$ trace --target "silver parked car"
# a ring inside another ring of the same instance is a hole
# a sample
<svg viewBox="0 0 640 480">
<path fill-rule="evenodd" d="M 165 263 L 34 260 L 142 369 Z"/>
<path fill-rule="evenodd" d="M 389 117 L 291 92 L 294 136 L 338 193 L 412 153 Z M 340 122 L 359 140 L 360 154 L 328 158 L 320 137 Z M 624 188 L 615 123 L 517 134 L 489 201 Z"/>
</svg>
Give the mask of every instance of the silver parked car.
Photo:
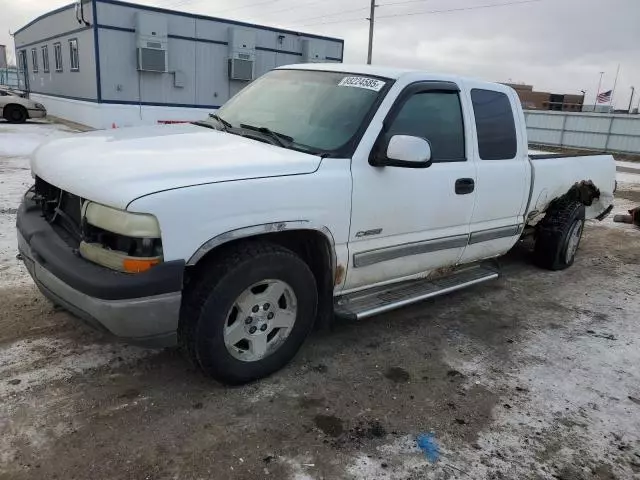
<svg viewBox="0 0 640 480">
<path fill-rule="evenodd" d="M 44 118 L 46 115 L 46 110 L 43 105 L 23 97 L 17 92 L 5 87 L 0 87 L 0 115 L 10 123 L 24 123 L 27 119 Z"/>
</svg>

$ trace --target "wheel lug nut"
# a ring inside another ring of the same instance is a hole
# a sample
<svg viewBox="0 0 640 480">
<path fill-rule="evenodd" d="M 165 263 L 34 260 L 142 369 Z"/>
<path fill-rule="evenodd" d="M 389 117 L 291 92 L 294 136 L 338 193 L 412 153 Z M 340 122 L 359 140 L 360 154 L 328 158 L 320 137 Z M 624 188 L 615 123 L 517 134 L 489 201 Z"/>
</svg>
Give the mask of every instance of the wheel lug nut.
<svg viewBox="0 0 640 480">
<path fill-rule="evenodd" d="M 263 324 L 260 328 L 261 331 L 263 332 L 267 330 L 267 325 L 265 324 Z"/>
<path fill-rule="evenodd" d="M 247 317 L 245 320 L 245 324 L 251 324 L 253 320 L 252 317 Z"/>
<path fill-rule="evenodd" d="M 270 304 L 269 303 L 265 303 L 263 306 L 263 308 L 265 311 L 269 309 L 270 308 Z"/>
<path fill-rule="evenodd" d="M 253 313 L 257 313 L 259 311 L 259 307 L 260 306 L 256 305 L 252 308 Z"/>
<path fill-rule="evenodd" d="M 252 334 L 254 334 L 256 332 L 257 328 L 254 326 L 253 326 L 249 329 L 249 333 Z"/>
<path fill-rule="evenodd" d="M 269 312 L 267 316 L 268 319 L 270 320 L 274 318 L 274 314 L 273 312 Z"/>
</svg>

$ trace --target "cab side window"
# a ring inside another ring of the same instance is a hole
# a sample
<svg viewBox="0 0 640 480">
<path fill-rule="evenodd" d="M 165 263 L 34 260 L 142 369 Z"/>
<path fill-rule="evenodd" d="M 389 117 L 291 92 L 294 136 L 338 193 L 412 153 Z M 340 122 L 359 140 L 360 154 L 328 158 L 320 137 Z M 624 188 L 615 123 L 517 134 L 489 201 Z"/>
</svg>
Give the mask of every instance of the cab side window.
<svg viewBox="0 0 640 480">
<path fill-rule="evenodd" d="M 503 93 L 495 91 L 479 89 L 471 89 L 471 97 L 473 106 L 478 139 L 479 156 L 483 160 L 506 160 L 515 158 L 517 151 L 517 140 L 515 124 L 512 107 L 508 97 Z"/>
<path fill-rule="evenodd" d="M 463 117 L 458 91 L 425 91 L 413 95 L 407 99 L 389 128 L 387 135 L 388 140 L 394 135 L 409 135 L 427 139 L 431 145 L 433 162 L 445 162 L 466 161 Z"/>
</svg>

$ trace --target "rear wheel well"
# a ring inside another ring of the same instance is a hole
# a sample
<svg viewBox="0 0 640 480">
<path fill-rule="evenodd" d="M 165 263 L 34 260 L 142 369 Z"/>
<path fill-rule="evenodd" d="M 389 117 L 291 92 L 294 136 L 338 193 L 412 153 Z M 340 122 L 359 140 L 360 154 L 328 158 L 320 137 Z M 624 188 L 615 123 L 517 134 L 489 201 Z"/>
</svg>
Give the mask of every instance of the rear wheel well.
<svg viewBox="0 0 640 480">
<path fill-rule="evenodd" d="M 198 261 L 195 265 L 187 267 L 185 274 L 185 289 L 191 280 L 198 277 L 211 263 L 223 258 L 228 250 L 243 243 L 259 241 L 272 243 L 286 248 L 294 252 L 308 265 L 314 276 L 318 287 L 318 317 L 316 323 L 320 328 L 328 326 L 333 316 L 333 291 L 334 283 L 340 283 L 342 279 L 337 276 L 342 276 L 343 268 L 336 265 L 336 259 L 330 240 L 321 232 L 314 230 L 290 230 L 278 232 L 268 233 L 235 239 L 213 248 Z"/>
</svg>

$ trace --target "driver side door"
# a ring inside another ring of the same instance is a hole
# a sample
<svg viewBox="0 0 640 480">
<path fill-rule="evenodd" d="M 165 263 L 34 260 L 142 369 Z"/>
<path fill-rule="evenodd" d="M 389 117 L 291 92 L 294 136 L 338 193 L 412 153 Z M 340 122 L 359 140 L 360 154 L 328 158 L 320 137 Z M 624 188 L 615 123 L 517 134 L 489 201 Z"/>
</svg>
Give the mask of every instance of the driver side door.
<svg viewBox="0 0 640 480">
<path fill-rule="evenodd" d="M 349 242 L 350 261 L 344 291 L 353 291 L 417 276 L 427 275 L 434 269 L 456 265 L 467 244 L 475 196 L 476 171 L 465 141 L 469 136 L 469 126 L 464 123 L 463 102 L 457 84 L 450 82 L 419 82 L 407 86 L 397 99 L 384 120 L 382 129 L 371 151 L 355 154 L 352 163 L 352 214 Z M 406 135 L 424 138 L 430 142 L 432 164 L 426 168 L 407 168 L 392 166 L 375 166 L 375 157 L 384 153 L 393 135 Z"/>
</svg>

